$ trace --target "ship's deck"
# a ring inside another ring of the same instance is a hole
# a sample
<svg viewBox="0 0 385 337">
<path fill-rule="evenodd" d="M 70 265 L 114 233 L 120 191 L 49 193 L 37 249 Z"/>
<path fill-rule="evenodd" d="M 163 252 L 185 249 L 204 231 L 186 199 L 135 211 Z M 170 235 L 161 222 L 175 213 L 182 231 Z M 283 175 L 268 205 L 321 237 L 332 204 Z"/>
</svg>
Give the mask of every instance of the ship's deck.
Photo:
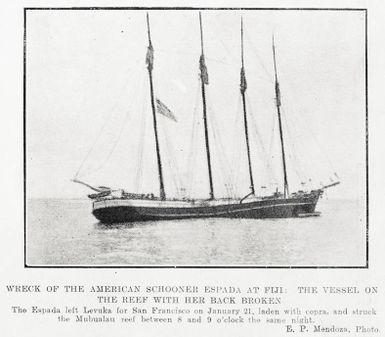
<svg viewBox="0 0 385 337">
<path fill-rule="evenodd" d="M 210 200 L 206 199 L 184 200 L 177 200 L 171 199 L 161 200 L 157 198 L 153 199 L 144 198 L 146 199 L 116 198 L 112 198 L 110 197 L 98 199 L 93 202 L 93 210 L 108 207 L 133 207 L 166 208 L 190 208 L 213 207 L 242 204 L 245 205 L 252 203 L 271 204 L 281 204 L 279 203 L 287 204 L 292 202 L 297 204 L 304 202 L 308 202 L 307 199 L 312 199 L 315 195 L 315 191 L 312 192 L 300 194 L 294 194 L 288 198 L 284 199 L 281 195 L 276 196 L 264 197 L 251 196 L 246 199 L 235 199 L 225 198 Z"/>
</svg>

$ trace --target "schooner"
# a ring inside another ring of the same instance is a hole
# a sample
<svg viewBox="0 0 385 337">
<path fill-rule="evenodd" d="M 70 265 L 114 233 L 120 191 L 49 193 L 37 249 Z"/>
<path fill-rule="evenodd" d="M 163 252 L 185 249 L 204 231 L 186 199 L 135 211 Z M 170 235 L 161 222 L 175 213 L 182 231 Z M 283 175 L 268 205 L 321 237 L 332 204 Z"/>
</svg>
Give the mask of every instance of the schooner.
<svg viewBox="0 0 385 337">
<path fill-rule="evenodd" d="M 96 192 L 88 196 L 93 200 L 92 213 L 97 219 L 104 223 L 113 223 L 154 220 L 217 217 L 240 218 L 279 218 L 313 216 L 320 215 L 315 210 L 318 200 L 326 188 L 337 185 L 338 181 L 308 192 L 300 191 L 290 193 L 286 163 L 284 135 L 281 118 L 281 96 L 278 78 L 274 35 L 272 39 L 272 49 L 275 79 L 275 102 L 278 121 L 283 174 L 283 193 L 277 191 L 269 196 L 259 196 L 255 193 L 250 146 L 248 118 L 245 95 L 247 88 L 246 74 L 244 56 L 243 20 L 241 18 L 240 83 L 240 90 L 242 101 L 245 146 L 247 158 L 250 192 L 241 198 L 216 198 L 213 181 L 214 174 L 211 163 L 211 158 L 206 98 L 206 88 L 208 84 L 208 72 L 205 59 L 202 17 L 200 12 L 199 17 L 201 52 L 199 59 L 199 71 L 202 106 L 202 111 L 209 192 L 208 199 L 176 199 L 167 197 L 164 181 L 161 151 L 158 133 L 157 111 L 162 110 L 162 114 L 169 114 L 170 118 L 174 117 L 164 104 L 155 98 L 153 80 L 154 58 L 154 49 L 151 38 L 150 21 L 147 13 L 147 26 L 148 44 L 146 58 L 146 64 L 149 82 L 151 107 L 159 186 L 159 195 L 130 193 L 121 189 L 121 195 L 115 195 L 109 187 L 94 187 L 75 178 L 73 181 L 87 186 Z"/>
</svg>

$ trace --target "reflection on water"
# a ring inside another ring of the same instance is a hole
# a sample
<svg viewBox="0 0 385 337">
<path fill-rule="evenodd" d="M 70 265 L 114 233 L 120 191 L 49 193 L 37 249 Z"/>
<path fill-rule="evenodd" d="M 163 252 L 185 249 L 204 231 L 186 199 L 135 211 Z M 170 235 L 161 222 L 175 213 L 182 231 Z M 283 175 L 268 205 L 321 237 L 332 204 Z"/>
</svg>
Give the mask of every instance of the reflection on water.
<svg viewBox="0 0 385 337">
<path fill-rule="evenodd" d="M 366 237 L 364 207 L 353 201 L 341 200 L 320 200 L 319 209 L 322 213 L 321 217 L 293 219 L 196 219 L 127 223 L 108 225 L 95 222 L 90 210 L 90 204 L 83 200 L 33 199 L 28 201 L 27 234 L 27 264 L 33 265 L 225 265 L 282 266 L 365 265 Z"/>
</svg>

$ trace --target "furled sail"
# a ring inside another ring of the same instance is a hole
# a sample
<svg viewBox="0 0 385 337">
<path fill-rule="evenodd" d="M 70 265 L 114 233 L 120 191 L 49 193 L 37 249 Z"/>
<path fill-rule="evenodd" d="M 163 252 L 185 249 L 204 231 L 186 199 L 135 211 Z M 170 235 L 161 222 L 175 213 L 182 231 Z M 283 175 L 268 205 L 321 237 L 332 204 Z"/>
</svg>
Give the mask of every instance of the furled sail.
<svg viewBox="0 0 385 337">
<path fill-rule="evenodd" d="M 247 84 L 246 79 L 244 67 L 241 68 L 240 79 L 240 89 L 243 94 L 245 92 L 247 88 Z"/>
<path fill-rule="evenodd" d="M 146 63 L 147 67 L 151 72 L 153 68 L 154 52 L 151 42 L 150 43 L 147 49 L 146 59 Z"/>
<path fill-rule="evenodd" d="M 204 84 L 208 85 L 209 84 L 207 68 L 205 63 L 205 59 L 203 53 L 200 57 L 199 62 L 201 77 L 202 80 Z"/>
</svg>

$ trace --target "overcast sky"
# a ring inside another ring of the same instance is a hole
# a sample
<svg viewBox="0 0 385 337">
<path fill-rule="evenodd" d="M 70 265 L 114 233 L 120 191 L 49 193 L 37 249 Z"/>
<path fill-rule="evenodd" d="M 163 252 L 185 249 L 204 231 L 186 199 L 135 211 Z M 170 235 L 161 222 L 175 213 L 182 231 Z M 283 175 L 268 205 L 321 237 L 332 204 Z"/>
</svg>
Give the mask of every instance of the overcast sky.
<svg viewBox="0 0 385 337">
<path fill-rule="evenodd" d="M 295 191 L 305 181 L 309 188 L 328 183 L 336 171 L 343 184 L 329 192 L 332 197 L 363 198 L 365 189 L 365 50 L 364 13 L 335 11 L 213 11 L 203 11 L 204 42 L 209 81 L 207 89 L 215 191 L 218 196 L 225 196 L 230 181 L 238 194 L 248 193 L 248 177 L 239 88 L 240 48 L 240 17 L 244 19 L 245 39 L 245 63 L 248 86 L 247 92 L 254 179 L 258 192 L 263 193 L 261 186 L 282 188 L 282 170 L 274 95 L 274 76 L 272 58 L 272 33 L 275 35 L 278 68 L 282 97 L 282 111 L 287 152 L 290 191 Z M 28 197 L 83 197 L 89 190 L 70 182 L 86 157 L 78 177 L 93 184 L 124 188 L 128 190 L 158 193 L 157 173 L 148 82 L 145 61 L 147 39 L 145 11 L 116 10 L 88 11 L 29 11 L 27 17 L 27 174 Z M 193 185 L 193 193 L 204 196 L 208 193 L 207 170 L 205 159 L 198 71 L 200 49 L 198 11 L 149 11 L 152 37 L 155 52 L 154 75 L 155 94 L 176 114 L 177 123 L 158 115 L 166 191 L 171 197 L 177 194 L 176 185 Z M 195 149 L 195 156 L 190 156 L 191 140 Z"/>
</svg>

